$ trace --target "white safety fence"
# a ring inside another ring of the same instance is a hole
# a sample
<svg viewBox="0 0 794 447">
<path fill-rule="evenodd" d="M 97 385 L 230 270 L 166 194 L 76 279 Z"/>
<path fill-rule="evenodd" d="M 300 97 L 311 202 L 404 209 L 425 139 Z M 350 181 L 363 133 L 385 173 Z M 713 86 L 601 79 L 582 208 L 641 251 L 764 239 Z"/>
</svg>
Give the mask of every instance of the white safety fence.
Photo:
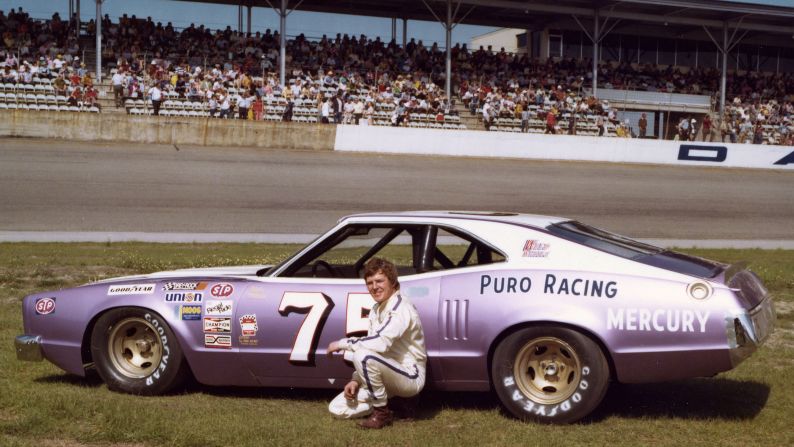
<svg viewBox="0 0 794 447">
<path fill-rule="evenodd" d="M 667 140 L 631 139 L 584 136 L 503 133 L 479 131 L 462 132 L 449 130 L 402 128 L 342 125 L 337 127 L 334 150 L 343 151 L 481 157 L 514 158 L 544 160 L 567 160 L 698 166 L 710 166 L 786 170 L 794 170 L 794 146 L 785 146 L 671 141 Z"/>
</svg>

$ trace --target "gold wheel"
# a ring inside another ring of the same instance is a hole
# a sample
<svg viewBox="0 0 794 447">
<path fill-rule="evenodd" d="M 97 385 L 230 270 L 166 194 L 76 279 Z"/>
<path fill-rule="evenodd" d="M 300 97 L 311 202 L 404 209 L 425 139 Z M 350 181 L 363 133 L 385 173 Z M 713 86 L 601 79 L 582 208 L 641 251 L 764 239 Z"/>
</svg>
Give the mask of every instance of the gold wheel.
<svg viewBox="0 0 794 447">
<path fill-rule="evenodd" d="M 142 318 L 132 317 L 120 321 L 114 325 L 108 339 L 108 354 L 113 367 L 121 374 L 129 378 L 139 379 L 147 376 L 157 369 L 163 354 L 162 345 L 156 328 L 149 322 Z"/>
<path fill-rule="evenodd" d="M 539 404 L 553 405 L 565 401 L 574 393 L 579 383 L 582 368 L 582 364 L 575 350 L 567 342 L 555 337 L 540 337 L 531 340 L 520 349 L 515 358 L 513 373 L 517 387 L 526 396 Z"/>
</svg>

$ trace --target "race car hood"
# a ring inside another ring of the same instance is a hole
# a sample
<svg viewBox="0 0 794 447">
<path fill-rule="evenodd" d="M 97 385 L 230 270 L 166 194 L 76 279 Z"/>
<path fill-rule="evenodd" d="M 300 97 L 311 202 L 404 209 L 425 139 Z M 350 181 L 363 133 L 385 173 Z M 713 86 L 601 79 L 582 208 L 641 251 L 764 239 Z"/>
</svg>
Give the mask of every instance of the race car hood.
<svg viewBox="0 0 794 447">
<path fill-rule="evenodd" d="M 91 283 L 96 284 L 123 282 L 134 280 L 138 281 L 143 280 L 153 280 L 173 278 L 208 277 L 226 277 L 255 276 L 258 271 L 271 268 L 273 265 L 250 265 L 248 266 L 214 267 L 199 268 L 181 269 L 157 272 L 143 275 L 137 275 L 122 277 L 109 278 Z"/>
</svg>

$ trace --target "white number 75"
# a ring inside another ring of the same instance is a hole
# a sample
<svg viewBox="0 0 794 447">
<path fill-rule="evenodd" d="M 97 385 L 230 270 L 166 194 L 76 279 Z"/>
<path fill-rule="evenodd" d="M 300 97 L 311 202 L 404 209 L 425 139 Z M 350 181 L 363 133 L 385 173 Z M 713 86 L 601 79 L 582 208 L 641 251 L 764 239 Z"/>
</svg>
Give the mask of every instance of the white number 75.
<svg viewBox="0 0 794 447">
<path fill-rule="evenodd" d="M 290 362 L 313 365 L 315 354 L 321 333 L 328 316 L 334 306 L 333 301 L 327 296 L 319 292 L 285 292 L 279 306 L 279 313 L 285 317 L 294 312 L 296 313 L 307 314 L 296 336 L 289 359 Z M 374 302 L 368 293 L 349 293 L 348 298 L 346 317 L 346 335 L 367 330 L 368 322 L 364 311 L 370 308 Z"/>
</svg>

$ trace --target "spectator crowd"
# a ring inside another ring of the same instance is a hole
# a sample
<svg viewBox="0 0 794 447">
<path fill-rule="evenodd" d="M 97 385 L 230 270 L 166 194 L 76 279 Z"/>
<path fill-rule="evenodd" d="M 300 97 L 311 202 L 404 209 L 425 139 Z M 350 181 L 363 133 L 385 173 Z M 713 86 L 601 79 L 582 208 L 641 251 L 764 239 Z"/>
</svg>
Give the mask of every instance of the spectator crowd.
<svg viewBox="0 0 794 447">
<path fill-rule="evenodd" d="M 310 105 L 320 123 L 372 123 L 375 116 L 386 116 L 390 125 L 408 125 L 417 119 L 442 123 L 456 117 L 456 100 L 481 119 L 487 130 L 499 128 L 499 123 L 510 122 L 524 133 L 538 127 L 546 133 L 576 133 L 586 127 L 598 135 L 643 136 L 645 129 L 633 129 L 619 119 L 615 108 L 587 93 L 592 81 L 592 61 L 569 59 L 536 60 L 523 55 L 481 48 L 472 51 L 460 43 L 451 48 L 453 99 L 444 94 L 446 52 L 435 44 L 428 46 L 412 39 L 403 47 L 394 42 L 342 35 L 311 40 L 302 34 L 286 41 L 287 86 L 281 86 L 277 77 L 280 34 L 269 30 L 248 35 L 230 29 L 215 30 L 193 25 L 179 31 L 172 25 L 125 15 L 115 23 L 106 15 L 102 18 L 103 59 L 112 70 L 112 92 L 118 107 L 123 107 L 127 99 L 149 99 L 156 115 L 168 97 L 203 103 L 210 116 L 223 118 L 262 119 L 277 97 L 280 117 L 290 121 L 296 108 Z M 65 22 L 55 13 L 50 20 L 33 20 L 21 9 L 0 13 L 0 32 L 3 38 L 0 60 L 0 80 L 5 83 L 29 82 L 34 77 L 50 77 L 56 89 L 77 104 L 96 104 L 97 91 L 83 61 L 74 19 Z M 725 116 L 700 131 L 703 138 L 781 144 L 791 143 L 793 75 L 735 71 L 728 74 L 728 98 Z M 604 88 L 713 95 L 718 93 L 719 71 L 712 69 L 602 62 L 598 68 L 599 88 Z M 87 36 L 95 35 L 97 26 L 92 19 L 83 28 Z M 688 133 L 679 138 L 692 138 L 695 123 L 687 122 Z"/>
</svg>

